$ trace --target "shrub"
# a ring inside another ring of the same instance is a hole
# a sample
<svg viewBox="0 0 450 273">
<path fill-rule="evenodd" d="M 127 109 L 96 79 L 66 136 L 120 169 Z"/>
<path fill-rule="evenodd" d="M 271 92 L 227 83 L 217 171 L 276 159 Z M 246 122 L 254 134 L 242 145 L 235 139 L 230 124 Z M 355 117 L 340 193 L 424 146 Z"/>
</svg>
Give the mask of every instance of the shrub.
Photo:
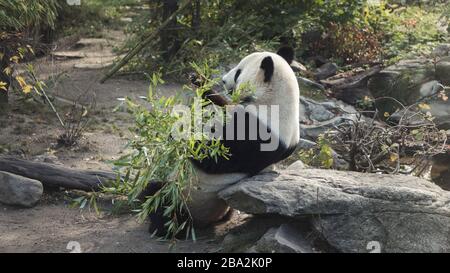
<svg viewBox="0 0 450 273">
<path fill-rule="evenodd" d="M 327 33 L 328 37 L 321 42 L 323 43 L 318 45 L 318 48 L 326 49 L 336 59 L 340 60 L 340 63 L 348 64 L 361 63 L 369 63 L 379 61 L 382 53 L 382 47 L 380 42 L 382 37 L 381 33 L 377 33 L 368 26 L 361 27 L 350 24 L 342 24 L 330 23 Z"/>
<path fill-rule="evenodd" d="M 19 0 L 0 0 L 0 29 L 5 32 L 14 33 L 21 32 L 39 25 L 47 25 L 53 27 L 57 16 L 57 10 L 59 6 L 57 0 L 37 0 L 33 1 Z"/>
<path fill-rule="evenodd" d="M 252 52 L 264 50 L 276 51 L 280 44 L 298 45 L 298 52 L 302 51 L 301 37 L 304 32 L 310 30 L 312 26 L 319 26 L 322 31 L 332 22 L 343 23 L 353 21 L 357 14 L 359 14 L 365 2 L 364 0 L 352 1 L 325 1 L 321 0 L 309 1 L 300 0 L 292 1 L 269 1 L 265 0 L 249 1 L 237 1 L 231 0 L 221 1 L 216 0 L 212 1 L 201 1 L 200 15 L 200 24 L 196 24 L 194 9 L 187 11 L 177 18 L 177 24 L 169 30 L 165 32 L 150 46 L 130 63 L 128 69 L 140 69 L 149 70 L 163 68 L 164 74 L 175 76 L 190 70 L 189 63 L 205 59 L 212 65 L 227 64 L 237 61 L 244 56 Z M 156 1 L 151 4 L 150 8 L 153 12 L 143 14 L 141 19 L 136 21 L 129 26 L 129 31 L 135 35 L 127 44 L 124 50 L 131 48 L 147 34 L 151 32 L 161 24 L 161 1 Z M 169 58 L 165 58 L 168 48 L 160 45 L 168 38 L 164 36 L 170 32 L 172 44 L 180 43 L 178 47 Z"/>
<path fill-rule="evenodd" d="M 192 134 L 187 139 L 177 139 L 172 137 L 173 129 L 180 116 L 173 111 L 176 105 L 182 103 L 175 97 L 163 98 L 154 98 L 154 92 L 157 85 L 163 82 L 160 74 L 154 74 L 147 98 L 149 105 L 144 106 L 128 101 L 128 107 L 135 120 L 135 124 L 131 131 L 135 137 L 129 143 L 132 152 L 116 161 L 115 164 L 123 178 L 118 180 L 112 187 L 105 188 L 106 192 L 127 196 L 128 203 L 132 206 L 137 207 L 136 211 L 142 220 L 147 218 L 149 214 L 162 210 L 164 215 L 170 218 L 166 225 L 168 231 L 167 238 L 173 238 L 183 230 L 186 230 L 186 236 L 192 236 L 195 240 L 195 233 L 192 227 L 192 220 L 189 216 L 187 220 L 178 218 L 179 215 L 190 215 L 187 203 L 189 199 L 189 189 L 194 186 L 195 178 L 195 172 L 191 163 L 190 159 L 201 160 L 207 157 L 215 158 L 227 156 L 228 150 L 217 140 L 209 140 L 201 133 L 196 135 Z M 147 197 L 142 204 L 138 205 L 140 201 L 138 197 L 147 187 L 151 181 L 164 182 L 163 186 L 156 194 Z M 201 94 L 215 82 L 211 82 L 192 92 L 196 94 L 195 98 L 201 100 Z M 197 71 L 206 79 L 210 78 L 207 66 L 196 67 L 204 71 Z"/>
<path fill-rule="evenodd" d="M 0 92 L 7 92 L 11 83 L 14 65 L 20 62 L 27 57 L 35 53 L 27 38 L 36 28 L 36 26 L 49 27 L 54 27 L 55 20 L 57 15 L 58 4 L 56 0 L 38 0 L 34 1 L 16 0 L 0 0 L 0 84 L 3 88 Z M 25 82 L 24 77 L 15 77 L 18 83 L 24 93 L 31 93 L 33 86 Z"/>
</svg>

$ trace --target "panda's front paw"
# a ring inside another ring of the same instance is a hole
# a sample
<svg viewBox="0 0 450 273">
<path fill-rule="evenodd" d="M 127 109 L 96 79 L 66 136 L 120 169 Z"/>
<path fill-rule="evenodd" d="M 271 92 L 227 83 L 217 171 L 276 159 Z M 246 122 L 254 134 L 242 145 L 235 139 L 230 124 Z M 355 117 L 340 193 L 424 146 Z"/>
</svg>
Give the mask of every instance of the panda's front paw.
<svg viewBox="0 0 450 273">
<path fill-rule="evenodd" d="M 242 105 L 243 104 L 247 104 L 251 103 L 255 101 L 255 97 L 253 96 L 247 96 L 245 97 L 241 100 Z"/>
</svg>

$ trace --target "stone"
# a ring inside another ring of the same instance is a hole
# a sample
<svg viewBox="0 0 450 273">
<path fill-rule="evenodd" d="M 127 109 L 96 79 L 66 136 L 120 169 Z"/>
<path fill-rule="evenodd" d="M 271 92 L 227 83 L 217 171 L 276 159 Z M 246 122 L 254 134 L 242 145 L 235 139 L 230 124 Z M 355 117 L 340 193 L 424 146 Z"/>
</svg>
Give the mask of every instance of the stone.
<svg viewBox="0 0 450 273">
<path fill-rule="evenodd" d="M 307 78 L 301 77 L 297 77 L 298 83 L 299 83 L 300 91 L 303 92 L 305 88 L 311 88 L 311 91 L 319 92 L 321 91 L 325 91 L 326 89 L 324 86 L 319 83 L 318 83 Z"/>
<path fill-rule="evenodd" d="M 297 160 L 297 161 L 293 163 L 286 168 L 289 170 L 300 170 L 306 168 L 305 164 L 300 160 Z"/>
<path fill-rule="evenodd" d="M 257 241 L 261 239 L 271 228 L 275 228 L 279 227 L 284 224 L 285 220 L 281 217 L 273 216 L 266 216 L 256 217 L 242 213 L 239 215 L 244 215 L 244 219 L 239 220 L 240 224 L 233 228 L 229 230 L 228 234 L 224 238 L 221 245 L 222 251 L 226 253 L 235 252 L 239 253 L 246 252 L 257 252 L 254 248 Z"/>
<path fill-rule="evenodd" d="M 320 233 L 332 247 L 341 252 L 368 252 L 378 245 L 380 252 L 450 252 L 450 192 L 444 191 L 438 186 L 426 180 L 417 177 L 398 175 L 387 175 L 312 169 L 291 170 L 259 175 L 246 179 L 220 192 L 219 195 L 233 208 L 250 214 L 261 215 L 276 215 L 294 219 L 310 218 L 316 232 Z"/>
<path fill-rule="evenodd" d="M 334 63 L 329 62 L 324 64 L 318 68 L 315 74 L 316 79 L 320 80 L 328 78 L 334 75 L 335 75 L 338 70 L 338 66 Z"/>
<path fill-rule="evenodd" d="M 43 185 L 39 181 L 27 178 L 13 174 L 5 172 L 0 172 L 0 201 L 1 203 L 14 206 L 31 207 L 35 206 L 40 199 L 43 193 Z"/>
<path fill-rule="evenodd" d="M 314 142 L 306 139 L 300 138 L 299 142 L 297 146 L 297 149 L 306 150 L 314 148 L 317 146 L 317 143 Z"/>
<path fill-rule="evenodd" d="M 450 232 L 450 217 L 441 215 L 435 215 L 431 213 L 415 213 L 388 211 L 376 213 L 363 213 L 356 215 L 350 215 L 346 214 L 333 216 L 322 216 L 313 220 L 317 230 L 319 230 L 331 245 L 343 252 L 348 253 L 355 253 L 368 252 L 371 243 L 375 243 L 379 245 L 379 252 L 396 253 L 448 253 L 450 249 L 448 241 Z"/>
<path fill-rule="evenodd" d="M 313 248 L 305 237 L 293 227 L 288 224 L 284 224 L 277 228 L 272 228 L 258 241 L 254 247 L 250 248 L 250 252 L 263 253 L 313 253 Z"/>
<path fill-rule="evenodd" d="M 94 46 L 98 45 L 105 46 L 109 43 L 107 39 L 101 38 L 81 38 L 76 44 L 76 46 Z"/>
<path fill-rule="evenodd" d="M 445 190 L 450 191 L 450 150 L 449 152 L 440 154 L 434 156 L 432 162 L 432 166 L 430 175 L 433 182 L 434 182 L 438 185 Z"/>
<path fill-rule="evenodd" d="M 196 227 L 206 227 L 212 223 L 216 223 L 222 219 L 226 216 L 230 209 L 224 200 L 220 199 L 215 192 L 205 192 L 201 190 L 191 189 L 190 192 L 189 200 L 187 204 L 189 208 L 189 211 L 195 223 Z"/>
<path fill-rule="evenodd" d="M 357 106 L 367 100 L 373 100 L 373 98 L 366 84 L 365 86 L 353 86 L 334 91 L 334 97 L 350 105 Z M 367 105 L 365 107 L 370 109 Z"/>
<path fill-rule="evenodd" d="M 81 69 L 90 69 L 94 70 L 99 69 L 103 69 L 113 65 L 113 62 L 97 62 L 96 60 L 89 63 L 78 63 L 74 65 L 74 68 Z"/>
<path fill-rule="evenodd" d="M 69 58 L 78 59 L 87 57 L 87 54 L 83 52 L 77 51 L 60 51 L 58 52 L 54 52 L 51 54 L 55 57 L 60 58 Z"/>
<path fill-rule="evenodd" d="M 441 57 L 450 56 L 450 44 L 440 44 L 442 45 L 438 45 L 433 51 L 433 55 L 437 57 Z"/>
<path fill-rule="evenodd" d="M 411 105 L 424 101 L 431 107 L 422 111 L 429 111 L 435 118 L 434 122 L 441 129 L 450 129 L 450 100 L 444 100 L 435 95 L 442 90 L 441 84 L 450 85 L 450 57 L 439 58 L 435 64 L 432 60 L 422 58 L 407 60 L 403 60 L 394 65 L 388 67 L 369 79 L 368 83 L 368 87 L 374 98 L 378 99 L 374 104 L 381 114 L 386 112 L 392 114 L 399 110 L 403 110 L 399 102 L 405 106 Z M 379 99 L 389 97 L 396 99 Z"/>
<path fill-rule="evenodd" d="M 392 97 L 398 100 L 405 105 L 409 105 L 414 103 L 418 100 L 422 98 L 420 91 L 422 84 L 425 83 L 434 78 L 433 76 L 434 72 L 431 63 L 425 59 L 418 59 L 416 60 L 404 60 L 383 70 L 379 73 L 373 76 L 368 82 L 368 86 L 371 93 L 375 98 L 386 97 Z M 389 100 L 383 100 L 377 104 L 376 103 L 377 108 L 384 113 L 385 112 L 393 113 L 400 106 L 397 102 Z M 412 85 L 415 88 L 411 88 Z"/>
<path fill-rule="evenodd" d="M 298 62 L 294 60 L 290 65 L 294 72 L 306 72 L 307 70 L 305 66 Z"/>
<path fill-rule="evenodd" d="M 357 110 L 352 106 L 346 104 L 341 101 L 331 100 L 320 102 L 307 98 L 301 97 L 300 102 L 300 131 L 301 137 L 313 141 L 317 141 L 318 137 L 330 130 L 334 130 L 336 126 L 353 121 L 357 121 Z"/>
<path fill-rule="evenodd" d="M 439 81 L 443 84 L 446 85 L 450 85 L 450 56 L 448 57 L 443 58 L 437 62 L 436 67 L 436 76 Z"/>
</svg>

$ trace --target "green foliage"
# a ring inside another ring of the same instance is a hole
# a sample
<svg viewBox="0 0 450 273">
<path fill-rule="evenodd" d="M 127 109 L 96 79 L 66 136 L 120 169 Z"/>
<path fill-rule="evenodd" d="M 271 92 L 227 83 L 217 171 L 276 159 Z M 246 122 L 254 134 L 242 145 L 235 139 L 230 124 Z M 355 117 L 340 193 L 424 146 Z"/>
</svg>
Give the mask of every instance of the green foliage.
<svg viewBox="0 0 450 273">
<path fill-rule="evenodd" d="M 427 54 L 440 42 L 445 41 L 445 34 L 438 29 L 438 25 L 442 10 L 442 6 L 438 5 L 433 7 L 424 7 L 412 6 L 396 11 L 389 12 L 384 23 L 383 29 L 385 37 L 384 41 L 385 57 L 392 62 L 402 58 L 405 58 L 420 54 Z"/>
<path fill-rule="evenodd" d="M 194 15 L 188 11 L 177 19 L 176 38 L 180 43 L 180 47 L 168 61 L 163 58 L 163 51 L 168 49 L 160 47 L 161 40 L 156 40 L 149 50 L 136 57 L 130 64 L 129 69 L 152 69 L 163 68 L 165 75 L 177 76 L 191 68 L 187 65 L 191 62 L 206 59 L 214 66 L 226 63 L 231 63 L 252 52 L 265 50 L 276 51 L 280 44 L 284 42 L 297 45 L 300 53 L 302 49 L 301 38 L 303 33 L 317 27 L 323 30 L 327 28 L 327 21 L 332 20 L 339 22 L 351 22 L 365 1 L 332 1 L 316 0 L 274 1 L 260 0 L 254 1 L 215 0 L 211 1 L 201 1 L 201 24 L 196 28 L 192 23 Z M 156 29 L 161 24 L 160 12 L 144 13 L 142 18 L 129 25 L 129 32 L 135 35 L 133 39 L 129 41 L 124 51 L 126 51 L 140 41 L 142 37 Z M 160 11 L 162 7 L 155 2 L 150 6 L 151 10 Z"/>
<path fill-rule="evenodd" d="M 25 0 L 0 0 L 0 30 L 11 32 L 20 32 L 28 28 L 38 25 L 45 25 L 53 27 L 57 16 L 57 10 L 59 5 L 57 0 L 35 0 L 31 1 Z"/>
<path fill-rule="evenodd" d="M 330 145 L 330 143 L 324 135 L 320 135 L 317 142 L 317 147 L 312 148 L 307 150 L 302 150 L 299 155 L 301 161 L 308 165 L 322 168 L 327 169 L 332 169 L 334 162 L 333 155 L 333 151 Z"/>
<path fill-rule="evenodd" d="M 194 185 L 196 175 L 190 159 L 201 160 L 207 158 L 227 157 L 228 151 L 218 140 L 208 140 L 202 132 L 180 139 L 174 138 L 172 134 L 177 122 L 182 118 L 179 113 L 173 111 L 181 101 L 176 97 L 167 97 L 156 98 L 154 93 L 158 84 L 164 83 L 160 74 L 154 74 L 148 95 L 149 107 L 135 104 L 128 99 L 128 107 L 135 120 L 135 125 L 131 130 L 134 136 L 129 145 L 133 152 L 116 161 L 115 165 L 123 176 L 123 180 L 118 180 L 114 186 L 105 189 L 106 192 L 127 195 L 129 205 L 136 206 L 139 202 L 138 197 L 151 181 L 164 182 L 164 187 L 154 195 L 148 197 L 137 210 L 140 219 L 145 219 L 151 213 L 161 208 L 170 219 L 166 225 L 168 232 L 168 238 L 173 238 L 185 228 L 187 236 L 195 236 L 192 226 L 192 220 L 189 216 L 187 221 L 179 220 L 180 215 L 190 215 L 187 204 L 189 200 L 189 191 Z M 194 65 L 198 73 L 206 79 L 211 73 L 207 65 L 198 66 Z M 200 100 L 202 93 L 215 82 L 207 82 L 206 86 L 196 90 L 196 98 Z M 207 103 L 201 100 L 202 104 Z"/>
<path fill-rule="evenodd" d="M 94 193 L 86 193 L 86 194 L 76 198 L 72 199 L 70 204 L 69 207 L 74 208 L 78 208 L 81 210 L 85 210 L 83 209 L 89 208 L 89 210 L 93 210 L 98 216 L 100 213 L 100 209 L 97 203 L 97 197 L 98 199 L 97 193 L 93 192 Z"/>
<path fill-rule="evenodd" d="M 256 91 L 256 87 L 251 84 L 251 83 L 246 82 L 241 84 L 240 83 L 239 88 L 237 88 L 231 95 L 231 99 L 233 103 L 240 103 L 242 100 L 243 99 L 247 97 L 252 97 Z"/>
<path fill-rule="evenodd" d="M 102 31 L 106 26 L 110 28 L 118 26 L 121 24 L 119 19 L 126 10 L 126 7 L 134 6 L 140 3 L 139 0 L 82 0 L 80 6 L 70 6 L 63 2 L 58 10 L 58 17 L 59 23 L 57 27 L 57 31 L 66 35 L 79 34 L 88 36 L 89 37 L 102 37 Z"/>
<path fill-rule="evenodd" d="M 193 61 L 208 59 L 209 63 L 216 66 L 235 62 L 251 52 L 265 50 L 275 51 L 282 44 L 290 44 L 296 47 L 297 58 L 321 55 L 326 58 L 331 58 L 339 64 L 348 64 L 384 61 L 392 62 L 409 54 L 427 52 L 437 43 L 444 39 L 443 34 L 437 27 L 438 20 L 448 19 L 448 1 L 434 1 L 429 4 L 411 4 L 400 6 L 390 1 L 381 1 L 377 4 L 366 0 L 347 1 L 315 0 L 274 1 L 260 0 L 253 1 L 215 0 L 201 2 L 199 26 L 194 25 L 194 12 L 188 9 L 185 13 L 178 17 L 176 28 L 170 31 L 172 39 L 179 41 L 180 46 L 169 59 L 162 58 L 167 48 L 161 46 L 161 39 L 155 41 L 153 45 L 130 63 L 128 69 L 152 69 L 163 68 L 165 75 L 177 76 L 191 68 L 187 65 Z M 124 51 L 131 47 L 161 24 L 161 1 L 156 1 L 149 7 L 156 12 L 146 13 L 129 26 L 129 32 L 136 35 L 129 41 Z"/>
</svg>

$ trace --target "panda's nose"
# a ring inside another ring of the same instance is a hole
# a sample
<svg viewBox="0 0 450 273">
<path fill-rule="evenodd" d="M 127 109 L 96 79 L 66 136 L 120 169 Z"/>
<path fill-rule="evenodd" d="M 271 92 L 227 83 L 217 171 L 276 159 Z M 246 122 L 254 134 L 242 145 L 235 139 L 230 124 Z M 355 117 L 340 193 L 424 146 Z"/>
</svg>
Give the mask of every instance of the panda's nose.
<svg viewBox="0 0 450 273">
<path fill-rule="evenodd" d="M 222 82 L 225 86 L 226 83 L 225 80 L 222 80 Z"/>
</svg>

